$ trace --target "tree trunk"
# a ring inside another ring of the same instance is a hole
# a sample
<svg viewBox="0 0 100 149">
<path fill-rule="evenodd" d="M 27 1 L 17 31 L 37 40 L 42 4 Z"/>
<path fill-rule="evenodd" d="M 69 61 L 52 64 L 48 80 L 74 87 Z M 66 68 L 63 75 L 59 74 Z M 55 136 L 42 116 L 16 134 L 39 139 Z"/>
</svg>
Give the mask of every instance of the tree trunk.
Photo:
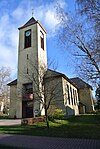
<svg viewBox="0 0 100 149">
<path fill-rule="evenodd" d="M 46 121 L 47 127 L 49 130 L 49 123 L 47 111 L 46 104 L 45 106 L 45 111 Z"/>
</svg>

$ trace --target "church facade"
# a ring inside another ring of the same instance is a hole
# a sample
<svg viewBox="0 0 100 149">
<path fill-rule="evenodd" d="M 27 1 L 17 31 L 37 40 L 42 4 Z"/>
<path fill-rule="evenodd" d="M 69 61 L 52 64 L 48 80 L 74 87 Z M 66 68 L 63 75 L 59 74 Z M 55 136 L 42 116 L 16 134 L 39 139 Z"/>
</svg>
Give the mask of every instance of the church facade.
<svg viewBox="0 0 100 149">
<path fill-rule="evenodd" d="M 48 69 L 47 63 L 46 42 L 46 32 L 42 25 L 32 17 L 26 24 L 19 28 L 19 36 L 18 57 L 18 78 L 8 84 L 10 87 L 10 107 L 9 116 L 12 118 L 16 117 L 19 118 L 27 118 L 34 117 L 40 115 L 45 115 L 45 104 L 48 109 L 52 111 L 55 109 L 62 109 L 66 116 L 74 115 L 78 115 L 79 113 L 92 112 L 93 110 L 92 88 L 92 87 L 80 79 L 80 84 L 76 83 L 75 79 L 69 79 L 68 77 L 61 73 Z M 81 89 L 79 85 L 83 83 L 83 89 L 82 87 Z"/>
</svg>

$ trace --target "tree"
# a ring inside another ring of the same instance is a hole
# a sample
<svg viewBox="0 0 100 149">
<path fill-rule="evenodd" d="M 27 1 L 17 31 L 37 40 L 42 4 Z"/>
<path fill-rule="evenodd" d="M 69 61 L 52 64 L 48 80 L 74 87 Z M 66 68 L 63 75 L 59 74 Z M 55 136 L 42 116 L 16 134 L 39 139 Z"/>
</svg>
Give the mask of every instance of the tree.
<svg viewBox="0 0 100 149">
<path fill-rule="evenodd" d="M 28 82 L 30 82 L 31 86 L 31 88 L 25 89 L 25 86 L 22 87 L 24 88 L 18 88 L 19 95 L 22 94 L 25 98 L 26 94 L 32 93 L 30 94 L 33 94 L 33 103 L 35 107 L 36 102 L 37 103 L 40 105 L 41 105 L 40 111 L 38 111 L 38 115 L 44 108 L 46 119 L 47 128 L 49 128 L 48 111 L 49 110 L 51 105 L 54 105 L 55 99 L 57 102 L 59 95 L 60 97 L 59 92 L 58 84 L 59 86 L 59 81 L 55 81 L 55 77 L 54 77 L 52 72 L 54 71 L 47 70 L 47 66 L 41 66 L 38 70 L 37 66 L 36 68 L 30 59 L 29 62 L 30 69 L 28 73 L 29 74 L 27 74 L 23 72 L 19 72 L 19 75 L 24 77 L 27 81 Z M 33 108 L 34 110 L 34 106 Z"/>
<path fill-rule="evenodd" d="M 98 0 L 76 0 L 77 6 L 78 6 L 77 9 L 78 14 L 80 14 L 83 18 L 84 16 L 88 24 L 93 24 L 91 25 L 92 31 L 95 33 L 92 36 L 91 40 L 88 42 L 90 43 L 89 50 L 90 48 L 93 54 L 94 56 L 95 54 L 94 58 L 99 69 L 97 69 L 98 71 L 99 75 L 95 77 L 99 77 L 100 79 L 100 73 L 99 73 L 100 67 L 100 56 L 99 58 L 100 52 L 100 31 L 99 33 L 100 27 L 100 1 Z"/>
<path fill-rule="evenodd" d="M 66 48 L 67 50 L 71 48 L 72 49 L 73 47 L 73 55 L 77 57 L 79 60 L 79 64 L 77 64 L 77 72 L 79 72 L 80 76 L 85 79 L 94 83 L 97 83 L 100 79 L 100 45 L 99 38 L 100 36 L 98 35 L 99 31 L 100 23 L 99 18 L 96 19 L 96 15 L 93 15 L 92 14 L 97 14 L 97 12 L 99 17 L 99 13 L 100 12 L 95 10 L 98 8 L 93 7 L 94 8 L 93 13 L 92 13 L 92 4 L 90 9 L 87 10 L 90 11 L 90 15 L 88 17 L 88 13 L 85 10 L 86 3 L 89 2 L 86 0 L 85 2 L 80 0 L 77 0 L 81 6 L 82 9 L 84 9 L 84 11 L 81 11 L 81 13 L 84 12 L 86 13 L 87 17 L 79 15 L 81 14 L 79 13 L 74 14 L 76 15 L 70 14 L 68 14 L 70 13 L 63 10 L 59 5 L 57 8 L 57 15 L 61 22 L 60 22 L 62 27 L 61 29 L 60 36 L 60 40 Z M 87 21 L 87 18 L 89 18 L 89 21 Z M 89 6 L 91 5 L 89 5 L 91 3 L 88 3 L 88 5 Z M 94 21 L 94 23 L 92 23 L 90 22 Z M 92 16 L 94 17 L 91 19 Z M 98 28 L 95 27 L 98 26 Z"/>
<path fill-rule="evenodd" d="M 77 8 L 78 12 L 81 16 L 85 15 L 88 21 L 92 22 L 94 24 L 95 30 L 96 28 L 99 29 L 100 27 L 99 23 L 100 21 L 100 1 L 98 0 L 76 0 L 76 3 L 78 7 Z"/>
<path fill-rule="evenodd" d="M 3 102 L 4 104 L 4 109 L 7 109 L 5 110 L 3 111 L 6 112 L 9 105 L 9 89 L 7 85 L 8 82 L 10 81 L 11 69 L 7 67 L 1 67 L 0 70 L 0 103 Z"/>
</svg>

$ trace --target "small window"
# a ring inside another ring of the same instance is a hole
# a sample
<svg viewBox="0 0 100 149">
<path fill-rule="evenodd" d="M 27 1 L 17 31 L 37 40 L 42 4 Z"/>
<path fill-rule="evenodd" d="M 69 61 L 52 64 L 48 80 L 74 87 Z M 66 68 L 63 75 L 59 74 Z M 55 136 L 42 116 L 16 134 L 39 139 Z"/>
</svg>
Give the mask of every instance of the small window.
<svg viewBox="0 0 100 149">
<path fill-rule="evenodd" d="M 75 93 L 76 105 L 78 103 L 77 92 L 75 89 Z"/>
<path fill-rule="evenodd" d="M 27 30 L 26 32 L 25 30 L 25 42 L 24 40 L 25 44 L 25 46 L 24 44 L 25 48 L 31 47 L 31 30 Z"/>
<path fill-rule="evenodd" d="M 72 104 L 73 106 L 73 99 L 72 88 L 70 86 L 71 98 Z"/>
<path fill-rule="evenodd" d="M 28 67 L 27 69 L 27 75 L 28 73 Z"/>
<path fill-rule="evenodd" d="M 75 97 L 75 90 L 73 88 L 73 93 L 74 105 L 76 104 Z"/>
<path fill-rule="evenodd" d="M 68 97 L 69 105 L 70 103 L 70 95 L 69 90 L 69 86 L 67 85 Z"/>
<path fill-rule="evenodd" d="M 40 41 L 41 47 L 44 51 L 44 33 L 43 35 L 42 31 L 40 31 Z"/>
<path fill-rule="evenodd" d="M 32 83 L 27 83 L 29 84 L 23 84 L 23 90 L 24 92 L 22 93 L 33 93 L 33 88 Z"/>
<path fill-rule="evenodd" d="M 28 53 L 27 55 L 27 61 L 29 58 Z"/>
</svg>

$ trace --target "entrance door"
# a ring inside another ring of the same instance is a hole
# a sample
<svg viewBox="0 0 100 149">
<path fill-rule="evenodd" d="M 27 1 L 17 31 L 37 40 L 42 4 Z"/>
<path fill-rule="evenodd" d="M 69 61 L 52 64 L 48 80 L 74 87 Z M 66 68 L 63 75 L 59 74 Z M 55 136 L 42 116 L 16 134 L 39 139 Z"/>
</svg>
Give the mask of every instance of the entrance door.
<svg viewBox="0 0 100 149">
<path fill-rule="evenodd" d="M 29 118 L 33 117 L 33 101 L 23 101 L 22 104 L 22 117 L 25 118 Z"/>
</svg>

